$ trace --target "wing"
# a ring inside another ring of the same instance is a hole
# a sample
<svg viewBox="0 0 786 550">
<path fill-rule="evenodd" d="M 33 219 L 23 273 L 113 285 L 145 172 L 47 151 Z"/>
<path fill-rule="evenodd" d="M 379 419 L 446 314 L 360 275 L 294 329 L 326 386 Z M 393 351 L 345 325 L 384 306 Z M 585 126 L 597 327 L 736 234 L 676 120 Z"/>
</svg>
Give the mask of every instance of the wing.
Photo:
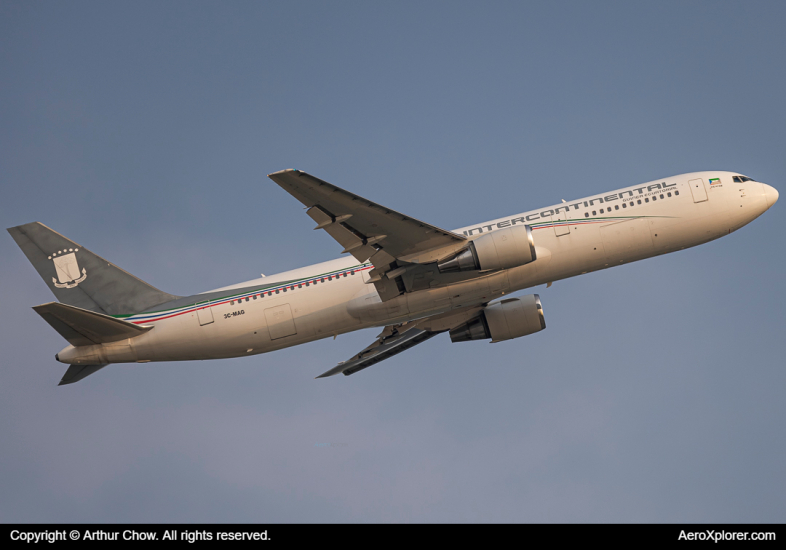
<svg viewBox="0 0 786 550">
<path fill-rule="evenodd" d="M 374 267 L 370 276 L 384 302 L 400 293 L 393 280 L 396 275 L 385 277 L 386 273 L 402 269 L 407 264 L 416 264 L 435 261 L 466 245 L 467 239 L 463 236 L 425 223 L 365 199 L 301 171 L 295 170 L 286 170 L 268 175 L 271 179 L 307 207 L 307 213 L 317 224 L 316 229 L 323 229 L 344 247 L 343 253 L 351 253 L 359 262 L 370 260 Z"/>
<path fill-rule="evenodd" d="M 341 363 L 316 378 L 328 377 L 341 373 L 348 376 L 404 351 L 437 335 L 457 327 L 478 315 L 485 305 L 481 305 L 474 307 L 466 308 L 398 325 L 387 326 L 378 336 L 376 341 L 348 360 Z"/>
</svg>

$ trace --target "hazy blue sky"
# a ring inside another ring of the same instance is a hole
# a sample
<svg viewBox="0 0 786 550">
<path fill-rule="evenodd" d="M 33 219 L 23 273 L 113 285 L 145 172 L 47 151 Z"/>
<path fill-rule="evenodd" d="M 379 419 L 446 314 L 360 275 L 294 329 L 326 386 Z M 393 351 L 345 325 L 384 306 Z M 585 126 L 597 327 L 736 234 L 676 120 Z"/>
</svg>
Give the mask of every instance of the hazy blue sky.
<svg viewBox="0 0 786 550">
<path fill-rule="evenodd" d="M 0 2 L 0 217 L 5 227 L 39 220 L 164 291 L 184 295 L 334 258 L 342 248 L 313 226 L 300 204 L 265 176 L 282 168 L 298 168 L 387 206 L 448 229 L 679 173 L 710 169 L 739 171 L 782 190 L 786 187 L 786 3 L 782 2 L 235 2 Z M 75 385 L 56 387 L 65 367 L 53 359 L 66 342 L 29 308 L 53 297 L 9 236 L 0 239 L 1 362 L 0 405 L 0 521 L 381 521 L 782 522 L 786 520 L 786 384 L 784 200 L 759 219 L 732 235 L 699 247 L 538 288 L 549 328 L 533 336 L 493 345 L 482 342 L 451 344 L 445 335 L 351 377 L 313 378 L 370 343 L 378 331 L 369 330 L 262 356 L 220 361 L 111 366 Z"/>
</svg>

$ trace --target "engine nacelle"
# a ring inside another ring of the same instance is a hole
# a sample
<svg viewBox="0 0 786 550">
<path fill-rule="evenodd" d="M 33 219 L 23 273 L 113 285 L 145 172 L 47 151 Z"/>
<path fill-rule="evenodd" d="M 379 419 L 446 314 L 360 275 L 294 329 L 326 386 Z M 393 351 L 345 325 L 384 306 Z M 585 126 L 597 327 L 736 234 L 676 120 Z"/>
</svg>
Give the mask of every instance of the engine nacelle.
<svg viewBox="0 0 786 550">
<path fill-rule="evenodd" d="M 455 255 L 438 263 L 439 272 L 445 273 L 474 270 L 495 270 L 508 269 L 530 263 L 536 259 L 536 253 L 531 228 L 527 225 L 499 229 L 471 241 L 466 249 Z"/>
<path fill-rule="evenodd" d="M 450 331 L 451 342 L 459 342 L 475 340 L 491 339 L 493 343 L 520 337 L 535 333 L 546 328 L 545 321 L 539 295 L 535 294 L 519 298 L 512 298 L 489 304 L 476 318 Z"/>
</svg>

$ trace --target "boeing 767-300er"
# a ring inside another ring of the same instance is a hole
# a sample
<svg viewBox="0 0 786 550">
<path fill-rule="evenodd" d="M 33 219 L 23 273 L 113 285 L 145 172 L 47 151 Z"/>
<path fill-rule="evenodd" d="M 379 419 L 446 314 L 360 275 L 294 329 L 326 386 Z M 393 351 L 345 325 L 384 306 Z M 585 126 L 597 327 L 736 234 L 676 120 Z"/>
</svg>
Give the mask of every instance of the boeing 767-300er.
<svg viewBox="0 0 786 550">
<path fill-rule="evenodd" d="M 698 245 L 726 235 L 751 222 L 775 203 L 779 195 L 775 188 L 737 173 L 713 171 L 684 174 L 449 231 L 422 222 L 358 196 L 296 169 L 269 174 L 272 180 L 306 206 L 311 219 L 337 241 L 350 256 L 186 297 L 164 293 L 36 221 L 8 230 L 58 300 L 32 308 L 70 343 L 54 357 L 69 366 L 59 384 L 73 383 L 112 363 L 214 359 L 260 354 L 376 325 L 384 328 L 373 344 L 319 376 L 350 375 L 446 331 L 452 342 L 490 339 L 493 343 L 529 335 L 546 328 L 540 296 L 506 297 L 512 293 L 542 284 Z"/>
</svg>

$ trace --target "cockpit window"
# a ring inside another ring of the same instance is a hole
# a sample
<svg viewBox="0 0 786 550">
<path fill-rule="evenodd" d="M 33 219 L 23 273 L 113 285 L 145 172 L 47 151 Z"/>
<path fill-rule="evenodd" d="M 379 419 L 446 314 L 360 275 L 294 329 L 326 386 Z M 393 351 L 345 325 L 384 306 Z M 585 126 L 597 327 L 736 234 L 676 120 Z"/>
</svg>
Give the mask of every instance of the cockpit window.
<svg viewBox="0 0 786 550">
<path fill-rule="evenodd" d="M 757 181 L 753 179 L 746 176 L 739 175 L 741 176 L 733 176 L 733 181 L 739 183 L 750 181 Z"/>
</svg>

